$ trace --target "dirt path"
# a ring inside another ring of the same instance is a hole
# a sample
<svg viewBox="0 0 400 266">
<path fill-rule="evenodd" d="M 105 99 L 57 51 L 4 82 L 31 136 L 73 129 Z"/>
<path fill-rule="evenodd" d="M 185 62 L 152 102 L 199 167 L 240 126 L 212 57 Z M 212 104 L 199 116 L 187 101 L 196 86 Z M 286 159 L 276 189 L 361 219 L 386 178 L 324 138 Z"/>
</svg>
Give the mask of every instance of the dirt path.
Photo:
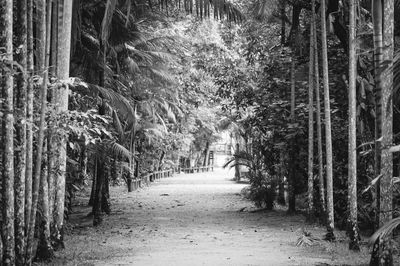
<svg viewBox="0 0 400 266">
<path fill-rule="evenodd" d="M 271 265 L 334 265 L 345 258 L 321 244 L 316 247 L 297 247 L 296 243 L 305 222 L 301 216 L 288 216 L 282 211 L 248 213 L 253 204 L 243 199 L 239 192 L 246 185 L 233 183 L 226 171 L 218 170 L 211 174 L 207 173 L 180 175 L 162 180 L 148 188 L 128 194 L 121 188 L 113 188 L 113 214 L 105 218 L 104 224 L 98 228 L 91 227 L 91 220 L 83 215 L 89 210 L 82 209 L 73 215 L 72 220 L 76 225 L 66 238 L 67 249 L 59 254 L 55 264 L 68 262 L 72 265 Z M 312 228 L 313 234 L 323 234 L 322 228 Z"/>
</svg>

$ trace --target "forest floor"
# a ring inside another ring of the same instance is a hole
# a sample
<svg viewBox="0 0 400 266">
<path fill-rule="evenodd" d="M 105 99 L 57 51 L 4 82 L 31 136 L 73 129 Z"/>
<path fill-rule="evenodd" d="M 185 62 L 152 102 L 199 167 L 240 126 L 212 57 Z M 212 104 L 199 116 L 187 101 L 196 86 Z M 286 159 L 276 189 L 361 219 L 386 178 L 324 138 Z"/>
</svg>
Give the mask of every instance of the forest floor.
<svg viewBox="0 0 400 266">
<path fill-rule="evenodd" d="M 347 241 L 344 232 L 335 232 L 339 240 L 334 244 L 322 240 L 325 230 L 321 226 L 307 224 L 302 215 L 287 215 L 284 210 L 270 211 L 255 211 L 253 204 L 241 196 L 241 190 L 247 185 L 231 182 L 232 175 L 224 170 L 217 169 L 212 173 L 182 174 L 164 179 L 138 191 L 128 193 L 123 186 L 111 187 L 112 209 L 111 215 L 105 217 L 103 225 L 96 228 L 92 227 L 92 219 L 86 215 L 91 211 L 86 205 L 88 199 L 83 197 L 77 199 L 81 204 L 75 207 L 70 219 L 68 232 L 65 238 L 66 249 L 58 253 L 50 265 L 208 265 L 326 265 L 366 265 L 369 259 L 368 247 L 364 246 L 359 254 L 347 251 Z M 296 245 L 304 229 L 317 239 L 312 246 Z"/>
</svg>

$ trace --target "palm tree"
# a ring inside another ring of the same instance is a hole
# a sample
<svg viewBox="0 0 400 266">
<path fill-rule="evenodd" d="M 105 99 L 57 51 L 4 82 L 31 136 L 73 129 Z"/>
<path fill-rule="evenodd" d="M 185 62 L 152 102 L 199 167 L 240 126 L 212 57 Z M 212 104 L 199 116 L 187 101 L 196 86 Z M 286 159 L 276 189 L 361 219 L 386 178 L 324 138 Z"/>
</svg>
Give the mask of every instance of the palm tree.
<svg viewBox="0 0 400 266">
<path fill-rule="evenodd" d="M 316 111 L 317 133 L 318 157 L 318 165 L 319 187 L 319 192 L 321 204 L 321 210 L 324 215 L 326 211 L 325 190 L 325 184 L 323 172 L 324 165 L 323 163 L 322 140 L 321 110 L 320 92 L 319 63 L 318 48 L 317 27 L 315 9 L 315 1 L 313 0 L 312 5 L 312 19 L 314 23 L 314 54 L 315 58 L 314 61 L 315 87 Z"/>
<path fill-rule="evenodd" d="M 327 231 L 326 240 L 335 240 L 334 231 L 334 213 L 333 190 L 333 165 L 332 148 L 331 125 L 331 112 L 330 107 L 329 84 L 329 71 L 328 66 L 327 43 L 326 14 L 325 15 L 326 8 L 326 0 L 321 0 L 321 30 L 322 52 L 323 86 L 324 84 L 324 100 L 325 122 L 326 153 L 326 175 L 327 197 Z"/>
<path fill-rule="evenodd" d="M 28 263 L 30 263 L 33 258 L 34 235 L 36 222 L 36 215 L 38 208 L 40 181 L 42 166 L 43 147 L 44 143 L 45 132 L 44 132 L 46 124 L 45 117 L 47 109 L 47 83 L 48 77 L 46 65 L 46 0 L 37 1 L 37 20 L 38 28 L 37 37 L 38 35 L 36 47 L 38 51 L 37 64 L 42 77 L 42 82 L 40 92 L 40 120 L 39 125 L 35 165 L 35 169 L 33 177 L 32 202 L 32 208 L 28 230 L 27 249 L 27 255 Z"/>
<path fill-rule="evenodd" d="M 314 215 L 314 198 L 313 200 L 314 192 L 314 175 L 313 171 L 314 147 L 314 58 L 315 60 L 314 51 L 314 21 L 312 20 L 310 24 L 310 42 L 309 65 L 309 80 L 308 101 L 309 99 L 308 112 L 309 117 L 308 124 L 308 184 L 308 218 L 312 220 L 312 216 Z M 312 4 L 314 5 L 314 1 Z"/>
<path fill-rule="evenodd" d="M 393 68 L 392 70 L 394 47 L 394 0 L 386 1 L 373 1 L 372 9 L 374 30 L 375 70 L 376 109 L 375 136 L 376 140 L 375 151 L 375 155 L 376 175 L 380 177 L 378 183 L 378 209 L 379 214 L 378 223 L 380 227 L 387 223 L 391 220 L 393 213 L 392 207 L 393 193 L 393 185 L 392 181 L 393 171 L 393 159 L 392 152 L 389 150 L 392 144 L 393 134 L 392 135 L 393 119 L 392 92 L 393 86 Z M 384 239 L 378 238 L 374 245 L 370 265 L 394 265 L 390 248 L 384 243 Z"/>
<path fill-rule="evenodd" d="M 14 136 L 13 132 L 14 122 L 13 110 L 14 106 L 13 99 L 13 77 L 12 73 L 13 63 L 13 0 L 0 0 L 1 9 L 0 18 L 1 31 L 0 46 L 5 48 L 3 57 L 7 65 L 2 67 L 3 79 L 1 86 L 2 94 L 2 106 L 4 111 L 2 129 L 2 170 L 2 186 L 3 190 L 2 197 L 2 210 L 3 220 L 2 225 L 3 253 L 2 264 L 7 265 L 15 265 L 14 228 L 14 140 Z"/>
<path fill-rule="evenodd" d="M 73 1 L 64 1 L 58 3 L 58 8 L 57 12 L 58 16 L 57 35 L 57 55 L 56 76 L 60 81 L 64 81 L 69 78 L 70 70 L 71 33 L 72 17 L 72 7 Z M 54 230 L 53 235 L 58 238 L 53 241 L 57 242 L 56 247 L 63 247 L 64 207 L 65 195 L 66 161 L 67 157 L 66 140 L 64 136 L 54 149 L 58 151 L 57 162 L 58 167 L 55 178 L 55 191 L 54 214 Z M 56 114 L 60 114 L 68 110 L 68 94 L 69 90 L 68 85 L 64 84 L 55 88 L 53 94 L 52 102 L 56 107 Z"/>
<path fill-rule="evenodd" d="M 348 164 L 349 166 L 348 185 L 349 201 L 350 215 L 349 219 L 350 237 L 349 249 L 354 250 L 360 250 L 359 243 L 357 216 L 357 162 L 356 139 L 356 123 L 357 115 L 356 111 L 357 107 L 356 98 L 357 60 L 357 55 L 356 12 L 357 0 L 352 0 L 350 3 L 350 11 L 349 18 L 350 16 L 349 37 L 349 160 Z"/>
<path fill-rule="evenodd" d="M 16 22 L 14 26 L 18 31 L 16 45 L 18 47 L 22 47 L 20 53 L 16 54 L 16 60 L 20 66 L 21 69 L 16 78 L 16 90 L 15 104 L 17 117 L 16 118 L 16 141 L 15 145 L 19 148 L 16 150 L 15 163 L 16 166 L 15 173 L 15 244 L 16 264 L 21 265 L 25 264 L 25 249 L 26 245 L 25 232 L 25 197 L 26 159 L 27 155 L 26 153 L 27 127 L 25 122 L 27 118 L 26 106 L 27 104 L 27 77 L 26 73 L 27 67 L 27 1 L 17 1 L 16 6 Z"/>
</svg>

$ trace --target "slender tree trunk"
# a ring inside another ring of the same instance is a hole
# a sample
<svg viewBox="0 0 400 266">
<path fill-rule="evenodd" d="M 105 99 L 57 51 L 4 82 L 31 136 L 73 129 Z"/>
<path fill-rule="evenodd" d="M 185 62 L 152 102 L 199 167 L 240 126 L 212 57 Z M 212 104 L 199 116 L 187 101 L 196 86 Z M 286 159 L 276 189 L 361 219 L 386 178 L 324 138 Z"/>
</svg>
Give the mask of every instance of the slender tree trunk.
<svg viewBox="0 0 400 266">
<path fill-rule="evenodd" d="M 2 160 L 3 164 L 2 183 L 3 190 L 2 197 L 3 226 L 2 230 L 3 248 L 3 252 L 2 265 L 14 265 L 15 261 L 14 215 L 14 138 L 13 129 L 14 125 L 13 86 L 13 77 L 12 73 L 13 63 L 13 0 L 0 0 L 0 29 L 1 33 L 0 38 L 0 45 L 5 53 L 2 55 L 2 59 L 7 63 L 7 67 L 2 69 L 2 82 L 1 86 L 2 92 L 2 105 L 4 112 L 2 130 Z"/>
<path fill-rule="evenodd" d="M 208 166 L 209 160 L 210 147 L 210 143 L 207 141 L 205 150 L 205 154 L 203 164 L 203 166 Z"/>
<path fill-rule="evenodd" d="M 36 257 L 41 260 L 48 260 L 53 257 L 53 249 L 50 240 L 50 224 L 51 220 L 50 211 L 50 206 L 49 185 L 49 171 L 48 166 L 50 165 L 48 162 L 48 147 L 46 142 L 43 153 L 42 171 L 40 180 L 41 210 L 41 220 L 39 228 L 40 235 L 39 238 L 38 249 Z M 52 5 L 51 0 L 47 0 L 46 13 L 46 38 L 45 61 L 45 79 L 48 80 L 49 72 L 49 67 L 51 36 L 51 27 Z"/>
<path fill-rule="evenodd" d="M 54 132 L 53 127 L 50 123 L 48 130 L 48 139 L 47 143 L 48 147 L 48 176 L 49 198 L 49 209 L 50 227 L 52 234 L 52 236 L 58 234 L 54 232 L 54 217 L 55 195 L 55 179 L 57 154 L 56 147 L 57 147 L 55 138 L 54 137 Z M 58 20 L 58 1 L 53 0 L 49 3 L 51 6 L 51 10 L 48 15 L 52 19 L 47 22 L 51 24 L 49 28 L 48 36 L 50 37 L 50 44 L 47 38 L 47 53 L 49 57 L 49 76 L 56 77 L 57 53 L 57 32 L 58 28 L 57 24 Z M 49 91 L 48 99 L 54 103 L 52 91 Z"/>
<path fill-rule="evenodd" d="M 324 165 L 323 162 L 322 134 L 321 111 L 320 89 L 319 74 L 319 60 L 318 51 L 317 28 L 317 24 L 315 10 L 312 14 L 312 19 L 314 22 L 315 27 L 314 28 L 314 54 L 315 58 L 314 63 L 315 84 L 316 106 L 317 135 L 318 151 L 318 165 L 319 187 L 319 192 L 321 208 L 322 217 L 324 217 L 323 222 L 325 223 L 326 206 L 325 195 L 325 182 L 323 172 Z"/>
<path fill-rule="evenodd" d="M 50 242 L 50 225 L 49 208 L 48 179 L 48 172 L 47 165 L 48 167 L 47 158 L 48 160 L 47 151 L 47 144 L 45 144 L 44 147 L 42 164 L 42 168 L 40 182 L 40 202 L 41 218 L 39 226 L 39 240 L 36 254 L 36 258 L 40 260 L 49 260 L 53 255 L 53 250 L 52 246 Z"/>
<path fill-rule="evenodd" d="M 34 234 L 36 222 L 36 216 L 38 205 L 41 169 L 42 161 L 44 138 L 46 108 L 47 106 L 47 87 L 48 73 L 45 64 L 46 36 L 46 0 L 40 0 L 36 3 L 37 27 L 37 41 L 36 48 L 38 52 L 37 60 L 37 64 L 40 70 L 41 75 L 43 79 L 40 92 L 40 105 L 41 103 L 39 128 L 38 132 L 37 149 L 33 179 L 32 200 L 32 209 L 28 231 L 27 254 L 28 264 L 30 264 L 33 258 L 34 252 L 33 248 L 34 246 Z"/>
<path fill-rule="evenodd" d="M 26 127 L 27 131 L 26 154 L 26 178 L 25 183 L 26 187 L 25 206 L 25 231 L 26 236 L 29 230 L 29 226 L 31 214 L 32 204 L 32 188 L 33 166 L 33 101 L 34 95 L 33 86 L 31 78 L 34 73 L 33 41 L 33 0 L 27 0 L 27 69 L 29 77 L 27 88 L 27 125 Z"/>
<path fill-rule="evenodd" d="M 382 135 L 381 129 L 382 119 L 382 75 L 381 66 L 383 63 L 383 34 L 382 30 L 383 26 L 383 10 L 382 1 L 378 0 L 372 0 L 371 11 L 372 15 L 373 29 L 374 53 L 375 96 L 375 144 L 374 157 L 375 179 L 381 174 L 381 142 L 379 140 Z M 373 247 L 370 264 L 371 266 L 380 265 L 380 249 L 379 240 L 377 240 Z M 380 200 L 381 196 L 380 187 L 380 180 L 376 183 L 377 199 L 375 229 L 378 229 L 380 225 Z"/>
<path fill-rule="evenodd" d="M 394 45 L 394 0 L 385 0 L 383 6 L 384 11 L 383 34 L 383 62 L 387 62 L 382 72 L 382 122 L 381 126 L 382 138 L 381 169 L 380 190 L 381 194 L 380 203 L 380 226 L 390 221 L 393 215 L 393 186 L 392 182 L 393 174 L 393 157 L 389 149 L 393 144 L 393 104 L 392 100 L 393 84 L 393 71 L 392 67 L 393 63 Z"/>
<path fill-rule="evenodd" d="M 101 224 L 103 220 L 102 215 L 102 209 L 101 211 L 102 206 L 101 201 L 102 203 L 102 195 L 104 182 L 105 174 L 104 170 L 103 163 L 99 158 L 96 158 L 96 169 L 97 167 L 96 173 L 97 171 L 96 178 L 96 184 L 94 192 L 93 208 L 93 226 L 97 226 Z"/>
<path fill-rule="evenodd" d="M 313 170 L 314 166 L 313 162 L 314 158 L 314 99 L 314 58 L 314 25 L 314 21 L 311 21 L 310 26 L 310 43 L 309 66 L 309 83 L 308 98 L 309 102 L 308 111 L 309 118 L 308 119 L 308 211 L 308 219 L 313 222 L 314 218 L 314 175 Z"/>
<path fill-rule="evenodd" d="M 159 162 L 158 160 L 158 164 L 157 171 L 161 171 L 162 170 L 162 166 L 165 155 L 165 151 L 162 151 L 160 157 Z M 135 163 L 135 161 L 133 157 L 132 162 L 133 160 L 133 166 Z"/>
<path fill-rule="evenodd" d="M 55 132 L 52 125 L 49 125 L 48 134 L 48 174 L 49 196 L 49 211 L 51 230 L 52 236 L 56 236 L 58 234 L 55 229 L 54 220 L 54 214 L 55 198 L 56 194 L 55 189 L 55 179 L 57 159 L 57 143 L 55 136 Z M 52 77 L 56 77 L 57 59 L 57 55 L 58 21 L 58 1 L 52 1 L 51 20 L 51 31 L 50 52 L 49 75 Z M 49 91 L 49 94 L 51 102 L 54 102 L 53 95 L 52 91 Z"/>
<path fill-rule="evenodd" d="M 69 78 L 70 60 L 71 38 L 72 8 L 73 1 L 59 0 L 58 9 L 58 19 L 57 64 L 56 71 L 58 80 L 63 81 Z M 55 237 L 55 242 L 54 249 L 64 248 L 63 237 L 64 215 L 66 162 L 67 157 L 66 138 L 61 138 L 60 143 L 57 143 L 56 149 L 59 153 L 57 163 L 57 169 L 55 179 L 55 190 L 54 223 L 54 230 L 53 234 Z M 59 114 L 68 111 L 68 85 L 64 84 L 53 89 L 53 103 L 56 107 L 56 113 Z"/>
<path fill-rule="evenodd" d="M 101 206 L 101 210 L 107 214 L 110 214 L 111 212 L 110 194 L 109 191 L 109 177 L 110 176 L 106 175 L 104 177 L 104 184 L 102 188 L 102 193 Z"/>
<path fill-rule="evenodd" d="M 380 166 L 379 172 L 380 176 L 379 185 L 379 195 L 378 199 L 379 205 L 379 225 L 380 227 L 392 219 L 393 211 L 393 160 L 392 153 L 388 150 L 393 143 L 393 108 L 392 104 L 393 78 L 393 71 L 392 67 L 393 63 L 394 43 L 394 0 L 382 1 L 373 5 L 374 40 L 376 56 L 375 62 L 376 74 L 376 100 L 377 104 L 380 108 L 380 117 L 376 116 L 378 120 L 376 123 L 377 130 L 381 139 L 379 154 Z M 387 239 L 379 239 L 373 249 L 370 265 L 393 265 L 392 251 L 390 245 L 386 242 L 391 239 L 393 235 L 389 235 Z M 374 260 L 376 264 L 372 264 Z"/>
<path fill-rule="evenodd" d="M 235 166 L 235 179 L 238 183 L 239 182 L 241 178 L 240 171 L 239 161 L 236 157 Z M 239 149 L 240 147 L 238 142 L 236 145 L 236 154 L 239 154 Z"/>
<path fill-rule="evenodd" d="M 288 180 L 288 198 L 289 196 L 288 203 L 288 212 L 293 214 L 296 210 L 295 201 L 296 197 L 295 192 L 296 167 L 296 150 L 297 152 L 296 142 L 293 137 L 290 142 L 291 142 L 290 153 L 289 157 L 290 159 L 290 172 Z M 295 90 L 296 86 L 295 73 L 295 61 L 294 54 L 292 54 L 291 67 L 291 75 L 290 80 L 291 78 L 291 122 L 295 122 Z"/>
<path fill-rule="evenodd" d="M 94 169 L 93 174 L 92 181 L 91 192 L 88 204 L 88 206 L 92 206 L 93 208 L 95 193 L 96 189 L 97 173 L 97 159 L 95 159 L 94 162 L 95 165 L 93 171 Z"/>
<path fill-rule="evenodd" d="M 357 217 L 357 165 L 356 136 L 357 138 L 356 129 L 356 123 L 357 115 L 356 111 L 357 107 L 356 96 L 357 63 L 357 45 L 356 22 L 356 0 L 350 0 L 350 12 L 349 19 L 350 17 L 349 34 L 349 144 L 348 175 L 349 208 L 350 212 L 348 224 L 350 241 L 349 246 L 349 250 L 360 250 Z"/>
<path fill-rule="evenodd" d="M 281 24 L 281 45 L 284 45 L 286 41 L 286 27 L 285 22 L 286 10 L 286 0 L 280 0 L 280 6 Z"/>
<path fill-rule="evenodd" d="M 330 107 L 329 84 L 328 55 L 327 54 L 327 40 L 326 17 L 326 0 L 321 0 L 321 29 L 322 51 L 323 84 L 324 86 L 324 100 L 325 122 L 326 153 L 326 175 L 327 197 L 327 232 L 326 239 L 331 241 L 335 241 L 334 228 L 334 213 L 333 190 L 333 162 L 332 147 L 331 124 L 331 112 Z"/>
<path fill-rule="evenodd" d="M 285 170 L 284 161 L 284 152 L 285 151 L 281 150 L 279 160 L 280 160 L 279 165 L 279 178 L 278 197 L 278 203 L 282 205 L 286 205 L 285 195 L 285 191 L 284 168 Z"/>
<path fill-rule="evenodd" d="M 26 247 L 25 230 L 25 192 L 26 164 L 26 105 L 27 83 L 25 73 L 27 69 L 27 1 L 16 1 L 16 17 L 15 32 L 18 32 L 16 42 L 16 46 L 21 48 L 20 52 L 16 54 L 16 60 L 22 69 L 18 74 L 17 79 L 16 93 L 15 98 L 17 119 L 16 126 L 16 146 L 17 148 L 15 152 L 15 235 L 15 245 L 16 265 L 23 265 L 25 262 L 25 251 Z"/>
</svg>

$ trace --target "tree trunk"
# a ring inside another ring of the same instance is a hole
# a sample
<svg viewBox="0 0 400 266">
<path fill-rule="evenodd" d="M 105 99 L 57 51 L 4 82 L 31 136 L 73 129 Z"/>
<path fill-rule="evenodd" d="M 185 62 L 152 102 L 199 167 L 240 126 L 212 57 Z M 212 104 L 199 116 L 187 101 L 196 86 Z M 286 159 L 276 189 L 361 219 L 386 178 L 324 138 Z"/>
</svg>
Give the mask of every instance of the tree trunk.
<svg viewBox="0 0 400 266">
<path fill-rule="evenodd" d="M 91 192 L 88 204 L 88 206 L 92 206 L 93 208 L 95 193 L 96 189 L 97 173 L 97 159 L 94 160 L 94 165 L 92 181 Z"/>
<path fill-rule="evenodd" d="M 49 196 L 49 213 L 51 228 L 51 232 L 52 238 L 58 234 L 55 230 L 54 221 L 55 191 L 55 176 L 57 169 L 55 169 L 57 164 L 57 142 L 53 126 L 49 123 L 48 134 L 48 174 Z M 51 20 L 50 48 L 50 52 L 49 75 L 52 77 L 56 77 L 57 55 L 57 48 L 58 12 L 58 1 L 52 1 Z M 49 100 L 54 103 L 52 91 L 49 91 Z"/>
<path fill-rule="evenodd" d="M 293 214 L 296 210 L 295 201 L 296 196 L 295 194 L 295 190 L 296 164 L 295 162 L 296 158 L 296 145 L 295 140 L 293 137 L 290 142 L 291 142 L 290 153 L 289 157 L 290 159 L 290 167 L 289 172 L 290 170 L 288 181 L 288 194 L 289 199 L 288 206 L 288 212 Z M 291 77 L 290 75 L 291 83 L 291 122 L 293 123 L 295 120 L 295 90 L 296 86 L 295 73 L 295 64 L 294 51 L 292 51 L 291 70 Z"/>
<path fill-rule="evenodd" d="M 350 212 L 348 224 L 350 241 L 349 246 L 349 250 L 360 250 L 357 217 L 357 149 L 356 140 L 357 136 L 356 129 L 356 123 L 357 115 L 356 111 L 357 107 L 356 96 L 357 63 L 357 45 L 356 22 L 356 0 L 350 0 L 350 12 L 349 19 L 350 17 L 349 36 L 349 144 L 348 175 L 349 208 Z"/>
<path fill-rule="evenodd" d="M 26 157 L 26 171 L 25 188 L 26 186 L 25 195 L 25 223 L 26 233 L 28 232 L 30 217 L 31 217 L 32 201 L 32 188 L 33 166 L 33 100 L 34 96 L 33 85 L 29 79 L 27 86 L 27 123 L 26 130 L 27 128 Z M 33 74 L 34 70 L 33 41 L 33 0 L 27 0 L 27 71 L 30 78 Z"/>
<path fill-rule="evenodd" d="M 280 2 L 280 6 L 281 24 L 281 45 L 284 45 L 286 41 L 286 25 L 285 20 L 286 12 L 285 7 L 286 9 L 286 0 L 281 0 Z"/>
<path fill-rule="evenodd" d="M 371 8 L 373 27 L 374 55 L 375 95 L 375 143 L 374 158 L 375 178 L 379 176 L 381 171 L 381 142 L 377 140 L 381 137 L 382 105 L 382 85 L 381 66 L 383 62 L 383 56 L 382 52 L 383 46 L 383 34 L 382 30 L 383 26 L 383 10 L 382 1 L 378 0 L 374 0 L 372 3 Z M 380 250 L 379 239 L 373 247 L 370 264 L 371 266 L 380 265 Z M 380 189 L 380 180 L 376 183 L 377 199 L 375 229 L 378 229 L 380 225 L 380 200 L 381 196 Z"/>
<path fill-rule="evenodd" d="M 312 18 L 314 22 L 315 27 L 314 28 L 314 57 L 315 55 L 314 64 L 315 83 L 316 105 L 316 115 L 317 125 L 318 159 L 318 165 L 319 187 L 319 195 L 320 199 L 321 211 L 323 219 L 323 223 L 325 223 L 326 206 L 325 195 L 325 184 L 323 172 L 324 165 L 323 162 L 322 134 L 321 111 L 320 91 L 319 72 L 319 63 L 318 48 L 317 33 L 317 29 L 316 16 L 314 11 L 312 14 Z"/>
<path fill-rule="evenodd" d="M 203 166 L 208 166 L 209 164 L 210 147 L 210 142 L 209 144 L 208 140 L 206 144 L 205 155 L 203 163 Z"/>
<path fill-rule="evenodd" d="M 239 182 L 241 178 L 240 169 L 239 161 L 236 157 L 235 166 L 235 179 L 238 183 Z M 239 147 L 240 149 L 239 143 L 237 143 L 236 146 L 236 154 L 239 154 L 240 150 Z"/>
<path fill-rule="evenodd" d="M 309 80 L 308 101 L 309 99 L 308 113 L 309 117 L 308 118 L 308 211 L 308 218 L 310 221 L 314 221 L 314 175 L 313 171 L 314 149 L 314 91 L 314 38 L 314 21 L 311 21 L 310 26 L 310 43 L 309 66 Z"/>
<path fill-rule="evenodd" d="M 43 153 L 42 168 L 40 182 L 40 194 L 41 218 L 39 226 L 39 240 L 36 255 L 37 260 L 48 260 L 53 257 L 53 250 L 52 246 L 50 242 L 50 225 L 49 206 L 48 175 L 48 171 L 47 167 L 48 165 L 47 160 L 48 158 L 46 150 L 47 150 L 47 145 L 45 144 Z"/>
<path fill-rule="evenodd" d="M 165 151 L 162 151 L 159 159 L 157 170 L 160 171 L 162 170 L 162 166 L 165 155 Z M 135 162 L 134 157 L 132 160 L 133 160 L 133 165 Z"/>
<path fill-rule="evenodd" d="M 284 168 L 285 170 L 284 161 L 284 150 L 280 151 L 280 158 L 279 156 L 280 161 L 279 166 L 279 178 L 278 197 L 278 203 L 284 206 L 285 205 L 286 205 L 285 195 L 285 191 Z"/>
<path fill-rule="evenodd" d="M 14 265 L 15 261 L 14 216 L 14 137 L 13 130 L 14 124 L 13 107 L 13 77 L 12 73 L 13 57 L 13 0 L 1 0 L 0 5 L 0 29 L 1 33 L 0 38 L 0 45 L 3 49 L 3 59 L 7 63 L 7 67 L 2 69 L 2 82 L 1 86 L 2 92 L 2 106 L 4 110 L 2 130 L 2 144 L 3 156 L 2 161 L 3 170 L 2 183 L 3 189 L 2 198 L 3 226 L 2 230 L 3 248 L 3 257 L 1 261 L 3 265 Z"/>
<path fill-rule="evenodd" d="M 93 226 L 97 226 L 101 224 L 103 219 L 102 216 L 102 209 L 101 211 L 102 206 L 101 201 L 102 203 L 102 195 L 104 182 L 105 174 L 103 164 L 104 162 L 101 161 L 100 158 L 96 158 L 96 169 L 97 167 L 96 173 L 97 171 L 96 178 L 96 184 L 94 192 L 93 209 L 92 207 L 93 219 Z"/>
<path fill-rule="evenodd" d="M 331 241 L 335 241 L 334 228 L 334 213 L 333 190 L 333 164 L 332 147 L 331 124 L 330 95 L 329 97 L 329 77 L 328 62 L 327 47 L 327 43 L 326 14 L 325 16 L 326 8 L 326 0 L 321 0 L 321 30 L 322 52 L 323 83 L 324 87 L 324 100 L 325 122 L 326 153 L 326 175 L 327 197 L 327 232 L 326 239 Z"/>
<path fill-rule="evenodd" d="M 109 191 L 109 176 L 105 175 L 104 178 L 104 184 L 102 188 L 101 208 L 101 210 L 107 214 L 110 214 L 111 212 L 110 194 Z"/>
<path fill-rule="evenodd" d="M 34 236 L 36 221 L 36 215 L 38 206 L 40 179 L 42 160 L 44 139 L 45 119 L 47 103 L 47 86 L 48 74 L 45 62 L 46 40 L 46 0 L 41 0 L 36 3 L 37 27 L 37 41 L 36 48 L 38 52 L 37 59 L 37 64 L 42 74 L 42 79 L 43 79 L 40 92 L 40 103 L 41 107 L 40 112 L 40 120 L 39 125 L 35 165 L 33 178 L 32 201 L 32 208 L 28 230 L 27 255 L 28 264 L 30 264 L 34 254 Z"/>
<path fill-rule="evenodd" d="M 72 7 L 73 1 L 66 1 L 59 0 L 58 9 L 58 19 L 57 62 L 56 73 L 58 79 L 62 81 L 69 78 L 70 60 L 71 38 Z M 55 190 L 54 223 L 54 230 L 53 235 L 56 237 L 54 246 L 55 249 L 64 248 L 63 237 L 64 215 L 66 164 L 67 155 L 66 140 L 64 136 L 56 146 L 56 150 L 59 151 L 56 165 L 58 166 L 55 177 Z M 68 110 L 68 85 L 64 84 L 53 89 L 53 103 L 56 107 L 56 113 L 60 114 Z"/>
<path fill-rule="evenodd" d="M 377 106 L 376 117 L 376 137 L 381 139 L 376 158 L 379 168 L 376 169 L 377 173 L 381 176 L 378 185 L 378 201 L 379 225 L 380 227 L 392 219 L 393 211 L 393 185 L 392 181 L 393 173 L 393 159 L 392 154 L 389 149 L 393 141 L 393 110 L 392 101 L 393 79 L 393 71 L 392 67 L 393 63 L 394 41 L 394 0 L 387 0 L 385 1 L 374 1 L 372 13 L 373 13 L 375 57 L 375 62 L 376 102 Z M 375 244 L 372 252 L 370 265 L 393 265 L 392 251 L 387 241 L 392 238 L 391 234 L 387 239 L 381 239 Z"/>
<path fill-rule="evenodd" d="M 54 203 L 53 194 L 50 198 L 50 191 L 54 194 L 54 186 L 49 182 L 54 182 L 49 176 L 50 169 L 47 168 L 50 166 L 48 159 L 50 153 L 48 150 L 49 146 L 45 144 L 45 149 L 44 147 L 42 170 L 40 183 L 41 193 L 41 215 L 41 222 L 39 228 L 39 238 L 38 249 L 36 257 L 41 260 L 48 260 L 53 257 L 53 248 L 50 241 L 51 234 L 50 233 L 50 224 L 52 221 L 52 211 L 49 209 L 54 205 L 49 205 Z M 46 49 L 45 56 L 46 80 L 48 79 L 50 54 L 51 34 L 52 1 L 47 0 L 46 13 Z"/>
<path fill-rule="evenodd" d="M 16 126 L 16 147 L 18 147 L 15 153 L 15 247 L 16 265 L 23 265 L 25 262 L 25 252 L 26 248 L 25 229 L 25 200 L 26 156 L 26 114 L 26 105 L 27 81 L 24 73 L 27 69 L 27 1 L 16 1 L 16 16 L 15 33 L 17 31 L 16 46 L 21 48 L 20 52 L 16 54 L 16 60 L 22 69 L 18 74 L 17 79 L 16 92 L 15 99 L 17 119 Z"/>
<path fill-rule="evenodd" d="M 56 156 L 57 152 L 55 151 L 56 147 L 56 140 L 53 138 L 54 134 L 53 125 L 49 124 L 47 132 L 48 132 L 47 147 L 48 148 L 47 155 L 48 183 L 49 205 L 49 220 L 52 238 L 57 233 L 53 232 L 54 230 L 54 218 L 55 192 L 55 188 Z M 47 31 L 46 44 L 47 42 L 46 51 L 46 65 L 48 66 L 49 76 L 54 78 L 56 75 L 55 69 L 56 65 L 57 49 L 57 44 L 55 41 L 57 38 L 57 1 L 49 1 L 47 9 Z M 51 89 L 48 93 L 48 98 L 50 102 L 53 102 L 53 94 Z"/>
</svg>

